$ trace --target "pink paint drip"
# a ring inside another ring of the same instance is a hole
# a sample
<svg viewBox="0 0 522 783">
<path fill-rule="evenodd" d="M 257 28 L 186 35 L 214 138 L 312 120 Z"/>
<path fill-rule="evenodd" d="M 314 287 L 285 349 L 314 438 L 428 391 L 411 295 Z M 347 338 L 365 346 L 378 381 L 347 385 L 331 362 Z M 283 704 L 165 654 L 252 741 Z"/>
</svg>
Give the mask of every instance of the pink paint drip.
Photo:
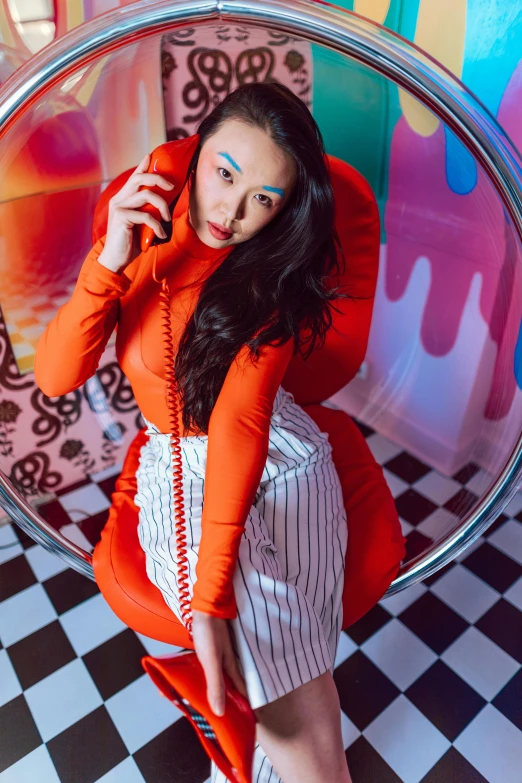
<svg viewBox="0 0 522 783">
<path fill-rule="evenodd" d="M 473 277 L 478 272 L 482 277 L 480 306 L 482 315 L 499 350 L 490 395 L 485 414 L 487 418 L 498 419 L 506 415 L 511 407 L 515 391 L 513 368 L 513 354 L 516 335 L 512 321 L 520 321 L 520 305 L 516 291 L 520 286 L 520 270 L 517 261 L 517 245 L 513 242 L 500 199 L 484 172 L 479 167 L 476 187 L 470 194 L 460 195 L 452 191 L 446 180 L 445 161 L 445 134 L 442 126 L 430 137 L 418 136 L 402 117 L 395 128 L 391 144 L 389 190 L 385 219 L 388 247 L 388 261 L 385 285 L 388 298 L 395 302 L 403 297 L 417 259 L 423 255 L 429 259 L 432 279 L 421 325 L 421 341 L 426 351 L 433 356 L 446 356 L 455 345 Z M 510 99 L 514 114 L 522 114 L 514 99 Z"/>
<path fill-rule="evenodd" d="M 522 313 L 522 260 L 521 247 L 510 221 L 506 221 L 506 248 L 503 273 L 497 299 L 490 319 L 490 332 L 499 349 L 489 397 L 486 406 L 485 417 L 489 419 L 499 419 L 507 414 L 513 402 L 517 386 L 514 371 L 514 355 Z M 498 120 L 519 150 L 522 150 L 522 60 L 515 70 L 505 90 L 498 112 Z"/>
</svg>

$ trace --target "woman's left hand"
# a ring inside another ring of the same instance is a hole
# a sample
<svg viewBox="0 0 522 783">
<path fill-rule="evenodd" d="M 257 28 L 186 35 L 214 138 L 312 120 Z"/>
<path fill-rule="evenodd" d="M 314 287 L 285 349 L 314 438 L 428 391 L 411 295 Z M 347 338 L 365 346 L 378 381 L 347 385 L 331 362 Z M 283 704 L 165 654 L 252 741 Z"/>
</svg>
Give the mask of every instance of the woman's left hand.
<svg viewBox="0 0 522 783">
<path fill-rule="evenodd" d="M 211 708 L 216 715 L 223 716 L 225 707 L 225 686 L 223 674 L 225 669 L 239 691 L 248 699 L 245 682 L 240 672 L 232 645 L 228 621 L 193 609 L 192 616 L 192 633 L 196 655 L 204 670 L 207 688 L 207 695 Z"/>
</svg>

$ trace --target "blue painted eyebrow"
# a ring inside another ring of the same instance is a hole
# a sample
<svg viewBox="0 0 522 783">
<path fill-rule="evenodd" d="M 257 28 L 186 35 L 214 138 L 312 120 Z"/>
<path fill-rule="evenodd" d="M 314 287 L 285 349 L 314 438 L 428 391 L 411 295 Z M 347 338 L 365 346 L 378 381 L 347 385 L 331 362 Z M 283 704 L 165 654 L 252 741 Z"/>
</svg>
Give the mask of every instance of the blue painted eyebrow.
<svg viewBox="0 0 522 783">
<path fill-rule="evenodd" d="M 232 158 L 228 153 L 224 152 L 217 153 L 222 156 L 229 161 L 229 162 L 237 171 L 241 173 L 241 170 L 239 166 Z"/>
<path fill-rule="evenodd" d="M 263 189 L 268 191 L 273 192 L 281 196 L 282 197 L 284 197 L 284 191 L 281 189 L 275 187 L 267 186 L 263 186 Z"/>
<path fill-rule="evenodd" d="M 239 166 L 228 153 L 224 152 L 217 153 L 225 158 L 240 174 L 241 170 Z M 268 186 L 263 186 L 263 189 L 272 192 L 276 193 L 282 197 L 284 197 L 284 191 L 279 188 Z"/>
</svg>

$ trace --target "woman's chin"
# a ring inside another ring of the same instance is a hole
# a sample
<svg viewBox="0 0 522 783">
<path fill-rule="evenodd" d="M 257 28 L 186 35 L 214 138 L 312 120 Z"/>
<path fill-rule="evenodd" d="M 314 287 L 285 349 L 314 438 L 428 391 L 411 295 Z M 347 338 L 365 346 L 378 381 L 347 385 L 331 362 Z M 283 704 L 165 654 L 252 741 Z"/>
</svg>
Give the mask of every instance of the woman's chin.
<svg viewBox="0 0 522 783">
<path fill-rule="evenodd" d="M 204 237 L 200 237 L 204 244 L 211 248 L 216 249 L 221 249 L 227 246 L 227 241 L 222 241 L 216 240 L 207 230 Z"/>
<path fill-rule="evenodd" d="M 202 243 L 211 248 L 216 249 L 220 249 L 223 245 L 223 243 L 216 240 L 208 230 L 207 224 L 202 225 L 204 226 L 198 227 L 192 226 L 198 238 Z"/>
</svg>

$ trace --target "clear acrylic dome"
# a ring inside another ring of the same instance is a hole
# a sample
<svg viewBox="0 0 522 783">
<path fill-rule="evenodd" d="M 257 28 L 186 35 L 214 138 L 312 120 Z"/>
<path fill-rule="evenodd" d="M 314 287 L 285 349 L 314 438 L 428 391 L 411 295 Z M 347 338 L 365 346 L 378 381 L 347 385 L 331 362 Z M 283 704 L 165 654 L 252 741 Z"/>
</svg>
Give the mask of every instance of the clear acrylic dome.
<svg viewBox="0 0 522 783">
<path fill-rule="evenodd" d="M 350 163 L 367 178 L 378 200 L 382 222 L 380 270 L 367 355 L 357 377 L 326 403 L 343 408 L 365 426 L 370 446 L 388 474 L 406 532 L 411 533 L 409 559 L 458 532 L 470 516 L 491 521 L 516 488 L 522 413 L 522 262 L 520 237 L 512 207 L 517 193 L 494 178 L 490 154 L 503 143 L 514 173 L 521 163 L 493 119 L 475 102 L 466 127 L 454 112 L 465 111 L 466 93 L 450 75 L 386 31 L 352 19 L 360 37 L 349 55 L 335 50 L 302 22 L 303 34 L 228 14 L 222 18 L 170 24 L 93 50 L 34 88 L 34 98 L 22 97 L 23 108 L 6 118 L 0 141 L 1 306 L 20 378 L 30 378 L 35 346 L 46 324 L 72 291 L 81 263 L 90 249 L 93 211 L 105 186 L 161 142 L 193 134 L 199 121 L 232 89 L 243 82 L 275 79 L 289 85 L 310 107 L 324 136 L 327 152 Z M 82 415 L 94 419 L 82 444 L 95 458 L 90 470 L 103 470 L 101 443 L 111 442 L 112 465 L 117 464 L 136 431 L 138 412 L 123 378 L 115 382 L 113 349 L 109 345 L 102 384 L 113 405 L 102 414 L 85 406 Z M 42 80 L 50 63 L 104 29 L 98 19 L 33 58 Z M 498 119 L 517 143 L 521 134 L 516 104 L 507 91 Z M 431 99 L 407 92 L 404 72 L 417 62 L 417 84 L 431 84 Z M 373 63 L 363 62 L 361 39 L 372 38 L 376 52 Z M 15 479 L 16 448 L 2 459 L 3 472 Z M 399 65 L 385 75 L 376 68 L 379 51 Z M 143 4 L 142 14 L 167 13 L 167 3 Z M 307 3 L 296 4 L 296 18 L 310 11 Z M 12 100 L 21 82 L 0 98 Z M 52 483 L 42 482 L 38 490 L 53 493 Z M 426 106 L 448 113 L 445 121 Z M 117 27 L 118 11 L 105 23 Z M 62 422 L 75 413 L 56 413 Z M 107 428 L 116 419 L 117 426 L 108 437 Z M 482 161 L 470 148 L 482 148 Z"/>
</svg>

